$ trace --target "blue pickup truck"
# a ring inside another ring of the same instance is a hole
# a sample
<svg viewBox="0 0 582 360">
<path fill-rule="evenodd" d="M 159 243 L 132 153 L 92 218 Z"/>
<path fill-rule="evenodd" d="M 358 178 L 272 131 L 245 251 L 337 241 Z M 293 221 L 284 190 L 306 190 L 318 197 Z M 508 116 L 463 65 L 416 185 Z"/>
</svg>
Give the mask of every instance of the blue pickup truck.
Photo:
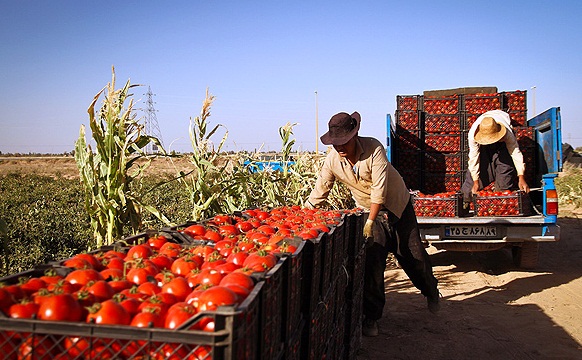
<svg viewBox="0 0 582 360">
<path fill-rule="evenodd" d="M 554 180 L 562 169 L 562 148 L 560 107 L 554 107 L 526 121 L 522 128 L 531 130 L 532 145 L 531 158 L 527 159 L 526 167 L 533 171 L 529 185 L 532 190 L 528 197 L 531 204 L 531 211 L 517 216 L 477 216 L 473 214 L 453 216 L 417 216 L 422 238 L 426 246 L 431 245 L 449 251 L 465 251 L 469 252 L 498 250 L 506 247 L 511 248 L 514 262 L 518 266 L 524 268 L 535 268 L 538 262 L 540 242 L 554 242 L 560 240 L 560 229 L 557 224 L 558 200 Z M 410 156 L 404 148 L 405 142 L 399 140 L 402 136 L 399 132 L 403 132 L 398 123 L 398 116 L 403 118 L 402 109 L 396 112 L 397 121 L 393 122 L 391 115 L 387 115 L 387 154 L 389 159 L 402 174 L 406 174 L 410 169 L 405 167 L 403 161 L 399 162 L 398 157 L 405 153 Z M 466 136 L 467 127 L 460 127 L 459 133 L 461 138 Z M 459 153 L 463 163 L 467 160 L 466 155 Z M 427 150 L 419 147 L 418 151 L 423 155 Z M 422 183 L 417 190 L 424 191 Z M 416 178 L 409 178 L 412 183 Z M 406 132 L 414 134 L 414 130 Z M 461 171 L 467 171 L 464 166 Z M 424 186 L 430 185 L 426 181 Z M 447 134 L 456 133 L 452 131 Z"/>
</svg>

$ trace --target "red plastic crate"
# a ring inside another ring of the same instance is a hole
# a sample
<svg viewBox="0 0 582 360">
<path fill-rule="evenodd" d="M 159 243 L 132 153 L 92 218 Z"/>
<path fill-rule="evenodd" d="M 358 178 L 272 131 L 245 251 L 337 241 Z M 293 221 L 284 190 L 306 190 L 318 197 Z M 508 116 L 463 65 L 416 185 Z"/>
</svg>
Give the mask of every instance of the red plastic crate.
<svg viewBox="0 0 582 360">
<path fill-rule="evenodd" d="M 473 113 L 480 114 L 490 110 L 498 110 L 502 109 L 503 103 L 503 94 L 496 93 L 494 94 L 478 94 L 464 95 L 463 102 L 463 110 L 469 113 Z"/>
<path fill-rule="evenodd" d="M 426 114 L 424 120 L 424 131 L 431 133 L 453 133 L 462 130 L 462 118 L 460 113 L 456 114 Z"/>
<path fill-rule="evenodd" d="M 515 127 L 522 127 L 526 126 L 527 122 L 527 111 L 509 111 L 508 113 L 510 117 L 511 121 L 511 125 Z"/>
<path fill-rule="evenodd" d="M 527 90 L 517 90 L 515 91 L 507 91 L 503 93 L 504 97 L 504 111 L 527 111 Z"/>
<path fill-rule="evenodd" d="M 417 194 L 413 196 L 413 204 L 416 215 L 420 217 L 451 217 L 464 216 L 468 213 L 463 208 L 463 197 L 461 193 L 442 193 L 440 194 L 431 195 Z"/>
<path fill-rule="evenodd" d="M 434 134 L 426 133 L 424 137 L 425 149 L 426 151 L 441 152 L 446 152 L 448 153 L 461 151 L 461 136 L 459 133 L 453 134 Z"/>
<path fill-rule="evenodd" d="M 532 214 L 532 207 L 529 195 L 521 191 L 515 191 L 505 195 L 493 195 L 498 193 L 491 192 L 492 195 L 486 196 L 479 195 L 475 197 L 475 216 L 522 216 Z"/>
<path fill-rule="evenodd" d="M 460 152 L 456 153 L 448 153 L 430 152 L 426 152 L 424 158 L 424 170 L 431 172 L 457 172 L 463 168 L 462 157 Z"/>
<path fill-rule="evenodd" d="M 396 110 L 396 124 L 403 129 L 410 130 L 420 130 L 421 124 L 422 112 L 418 111 L 408 111 Z"/>
<path fill-rule="evenodd" d="M 462 172 L 452 173 L 435 173 L 425 172 L 423 175 L 423 193 L 434 194 L 446 192 L 455 192 L 460 190 L 462 183 Z"/>
<path fill-rule="evenodd" d="M 424 97 L 423 106 L 423 110 L 428 114 L 455 114 L 460 111 L 460 101 L 458 95 L 451 95 L 453 96 L 435 98 L 431 97 Z"/>
<path fill-rule="evenodd" d="M 397 95 L 397 110 L 401 110 L 412 111 L 422 110 L 422 95 Z"/>
</svg>

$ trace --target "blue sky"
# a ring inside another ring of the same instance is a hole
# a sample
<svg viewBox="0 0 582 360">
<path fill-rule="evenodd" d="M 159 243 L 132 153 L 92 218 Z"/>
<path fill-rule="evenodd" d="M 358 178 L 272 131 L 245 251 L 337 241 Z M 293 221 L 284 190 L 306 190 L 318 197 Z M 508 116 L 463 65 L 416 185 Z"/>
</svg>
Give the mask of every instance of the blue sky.
<svg viewBox="0 0 582 360">
<path fill-rule="evenodd" d="M 294 127 L 297 150 L 314 150 L 317 137 L 326 131 L 329 118 L 339 111 L 359 111 L 362 117 L 361 135 L 386 139 L 386 115 L 396 112 L 396 95 L 421 94 L 426 90 L 476 86 L 496 86 L 501 91 L 528 90 L 528 115 L 536 113 L 558 105 L 562 109 L 563 141 L 582 147 L 581 115 L 582 57 L 582 2 L 578 1 L 414 1 L 180 1 L 61 1 L 0 0 L 0 152 L 60 153 L 72 150 L 82 124 L 88 125 L 87 109 L 94 95 L 111 81 L 111 66 L 115 67 L 118 88 L 126 82 L 145 85 L 134 90 L 135 108 L 144 108 L 148 86 L 153 90 L 158 125 L 166 148 L 180 152 L 192 150 L 188 135 L 189 120 L 199 114 L 206 89 L 216 96 L 209 124 L 223 124 L 229 132 L 225 150 L 278 150 L 282 146 L 277 129 L 288 122 L 300 124 Z M 316 115 L 320 132 L 316 136 Z"/>
</svg>

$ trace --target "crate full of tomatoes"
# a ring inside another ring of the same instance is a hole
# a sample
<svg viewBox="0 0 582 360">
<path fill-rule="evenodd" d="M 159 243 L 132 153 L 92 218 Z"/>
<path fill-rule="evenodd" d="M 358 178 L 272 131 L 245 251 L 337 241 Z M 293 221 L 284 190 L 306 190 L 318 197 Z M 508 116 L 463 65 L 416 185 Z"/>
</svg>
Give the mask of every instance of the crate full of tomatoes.
<svg viewBox="0 0 582 360">
<path fill-rule="evenodd" d="M 480 191 L 474 198 L 475 216 L 521 216 L 530 215 L 532 212 L 532 207 L 529 195 L 521 191 L 503 190 L 505 191 Z"/>
<path fill-rule="evenodd" d="M 420 217 L 453 217 L 466 215 L 463 206 L 463 201 L 462 194 L 458 192 L 446 192 L 429 195 L 430 194 L 424 194 L 420 192 L 413 193 L 413 204 L 416 215 Z"/>
</svg>

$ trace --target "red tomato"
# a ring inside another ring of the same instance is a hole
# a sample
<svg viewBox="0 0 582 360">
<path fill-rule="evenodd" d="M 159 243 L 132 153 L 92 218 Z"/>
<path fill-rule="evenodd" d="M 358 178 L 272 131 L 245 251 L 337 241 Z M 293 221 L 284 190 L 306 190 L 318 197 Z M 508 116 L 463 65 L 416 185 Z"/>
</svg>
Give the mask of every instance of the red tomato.
<svg viewBox="0 0 582 360">
<path fill-rule="evenodd" d="M 234 252 L 229 255 L 226 260 L 242 267 L 245 260 L 248 257 L 248 253 L 244 251 L 237 251 L 239 252 Z"/>
<path fill-rule="evenodd" d="M 8 314 L 8 311 L 11 306 L 16 302 L 12 294 L 3 287 L 0 287 L 0 310 L 6 314 Z"/>
<path fill-rule="evenodd" d="M 77 258 L 73 257 L 62 262 L 63 266 L 75 269 L 85 269 L 90 268 L 92 267 L 90 263 L 86 260 L 81 258 Z"/>
<path fill-rule="evenodd" d="M 174 278 L 168 282 L 163 285 L 160 292 L 166 293 L 170 293 L 176 296 L 179 301 L 184 301 L 189 294 L 191 293 L 192 289 L 189 284 L 186 278 L 180 276 Z"/>
<path fill-rule="evenodd" d="M 30 319 L 35 317 L 38 311 L 40 306 L 34 302 L 29 300 L 25 300 L 21 302 L 14 304 L 10 307 L 8 311 L 8 315 L 12 318 L 19 318 Z"/>
<path fill-rule="evenodd" d="M 159 254 L 165 255 L 169 257 L 170 258 L 175 258 L 179 257 L 183 249 L 181 245 L 176 243 L 168 242 L 162 246 L 159 251 Z"/>
<path fill-rule="evenodd" d="M 139 307 L 141 303 L 141 301 L 134 297 L 128 297 L 122 294 L 119 294 L 122 296 L 116 297 L 116 299 L 119 303 L 127 312 L 130 316 L 132 316 L 139 312 Z"/>
<path fill-rule="evenodd" d="M 31 278 L 21 285 L 20 286 L 21 289 L 25 292 L 26 296 L 29 296 L 34 293 L 42 289 L 47 287 L 47 285 L 45 281 L 39 278 Z"/>
<path fill-rule="evenodd" d="M 109 299 L 100 303 L 97 303 L 89 309 L 89 313 L 86 319 L 86 323 L 117 325 L 129 325 L 131 320 L 130 316 L 123 306 L 113 299 Z"/>
<path fill-rule="evenodd" d="M 267 271 L 275 266 L 278 260 L 276 256 L 272 254 L 266 252 L 266 251 L 261 250 L 254 253 L 249 254 L 243 263 L 243 267 L 249 268 L 255 271 L 260 272 Z"/>
<path fill-rule="evenodd" d="M 148 271 L 147 269 L 143 268 L 132 268 L 127 272 L 126 279 L 133 283 L 137 285 L 140 285 L 144 283 L 149 281 L 152 276 Z"/>
<path fill-rule="evenodd" d="M 172 265 L 170 269 L 173 274 L 181 276 L 186 276 L 194 270 L 200 269 L 201 264 L 192 257 L 190 256 L 184 256 L 175 260 Z"/>
<path fill-rule="evenodd" d="M 205 290 L 200 294 L 198 302 L 198 309 L 201 311 L 211 311 L 215 310 L 220 306 L 224 306 L 233 305 L 237 303 L 238 299 L 238 295 L 227 287 L 216 285 L 218 286 L 213 286 Z"/>
<path fill-rule="evenodd" d="M 157 294 L 146 299 L 142 302 L 138 308 L 139 312 L 155 312 L 159 314 L 163 319 L 166 315 L 167 311 L 172 304 L 166 302 L 161 298 Z"/>
<path fill-rule="evenodd" d="M 232 219 L 229 215 L 225 215 L 220 214 L 216 215 L 215 215 L 213 219 L 213 222 L 218 225 L 228 224 L 232 224 Z"/>
<path fill-rule="evenodd" d="M 216 243 L 217 242 L 223 239 L 223 237 L 219 232 L 212 230 L 207 230 L 204 235 L 203 234 L 204 239 L 212 241 Z"/>
<path fill-rule="evenodd" d="M 129 248 L 129 249 L 126 255 L 125 260 L 128 261 L 137 259 L 141 258 L 142 259 L 146 259 L 150 257 L 153 253 L 153 252 L 152 248 L 148 245 L 144 244 L 139 244 L 141 245 L 135 245 Z"/>
<path fill-rule="evenodd" d="M 109 285 L 114 289 L 115 293 L 118 293 L 125 289 L 129 289 L 136 284 L 124 278 L 121 278 L 121 279 L 109 281 Z"/>
<path fill-rule="evenodd" d="M 175 329 L 181 326 L 185 321 L 189 320 L 192 316 L 196 314 L 196 308 L 192 305 L 185 302 L 179 302 L 169 307 L 164 324 L 164 328 Z"/>
<path fill-rule="evenodd" d="M 26 338 L 18 348 L 18 360 L 33 360 L 40 359 L 47 360 L 56 358 L 59 354 L 59 350 L 53 339 L 51 337 L 37 336 L 31 336 Z"/>
<path fill-rule="evenodd" d="M 58 321 L 80 321 L 82 318 L 82 307 L 72 294 L 68 293 L 63 293 L 61 294 L 53 294 L 49 296 L 46 296 L 40 304 L 37 314 L 37 318 L 41 320 Z"/>
<path fill-rule="evenodd" d="M 90 293 L 94 295 L 97 302 L 101 302 L 112 298 L 115 293 L 114 288 L 107 282 L 103 280 L 96 280 L 98 281 L 89 282 L 84 288 Z"/>
<path fill-rule="evenodd" d="M 165 236 L 161 235 L 157 235 L 159 236 L 153 236 L 148 238 L 147 242 L 149 246 L 153 249 L 159 250 L 164 244 L 168 242 L 168 240 Z"/>
<path fill-rule="evenodd" d="M 101 276 L 107 281 L 123 279 L 123 270 L 119 269 L 111 268 L 107 268 L 105 269 L 100 271 Z"/>
<path fill-rule="evenodd" d="M 222 279 L 224 275 L 218 271 L 214 269 L 203 269 L 198 273 L 187 277 L 189 285 L 192 289 L 196 288 L 198 285 L 209 286 L 218 285 Z"/>
<path fill-rule="evenodd" d="M 86 285 L 91 281 L 104 280 L 103 276 L 96 270 L 91 268 L 89 269 L 77 269 L 66 275 L 65 280 L 72 284 L 78 289 Z"/>
<path fill-rule="evenodd" d="M 145 328 L 159 327 L 163 327 L 164 323 L 162 317 L 155 311 L 143 311 L 138 313 L 134 315 L 130 323 L 130 326 Z"/>
<path fill-rule="evenodd" d="M 253 229 L 254 227 L 252 223 L 248 221 L 240 221 L 235 224 L 235 227 L 238 229 L 239 233 L 245 233 Z"/>
<path fill-rule="evenodd" d="M 115 257 L 111 257 L 113 258 L 105 259 L 103 260 L 104 264 L 105 267 L 111 269 L 115 269 L 123 271 L 125 266 L 125 261 L 123 258 Z"/>
<path fill-rule="evenodd" d="M 151 281 L 146 281 L 138 286 L 137 291 L 146 294 L 150 296 L 154 295 L 160 292 L 161 291 L 161 287 L 156 283 L 150 282 Z"/>
<path fill-rule="evenodd" d="M 183 232 L 190 236 L 194 238 L 197 236 L 204 236 L 207 230 L 205 226 L 200 224 L 194 224 L 189 226 L 182 230 L 182 232 Z"/>
<path fill-rule="evenodd" d="M 242 267 L 242 266 L 234 264 L 235 263 L 229 262 L 225 262 L 221 264 L 214 267 L 214 269 L 225 275 L 234 271 Z"/>
<path fill-rule="evenodd" d="M 254 289 L 254 281 L 252 277 L 246 274 L 233 272 L 226 275 L 220 281 L 219 285 L 224 286 L 233 285 L 238 285 L 246 288 L 250 290 Z"/>
<path fill-rule="evenodd" d="M 220 234 L 225 237 L 230 236 L 235 236 L 240 234 L 240 232 L 238 228 L 236 226 L 228 224 L 229 225 L 220 225 L 218 229 Z"/>
<path fill-rule="evenodd" d="M 103 269 L 103 265 L 101 262 L 95 255 L 87 253 L 82 253 L 74 256 L 73 258 L 78 258 L 86 260 L 91 266 L 93 268 L 99 271 Z"/>
</svg>

